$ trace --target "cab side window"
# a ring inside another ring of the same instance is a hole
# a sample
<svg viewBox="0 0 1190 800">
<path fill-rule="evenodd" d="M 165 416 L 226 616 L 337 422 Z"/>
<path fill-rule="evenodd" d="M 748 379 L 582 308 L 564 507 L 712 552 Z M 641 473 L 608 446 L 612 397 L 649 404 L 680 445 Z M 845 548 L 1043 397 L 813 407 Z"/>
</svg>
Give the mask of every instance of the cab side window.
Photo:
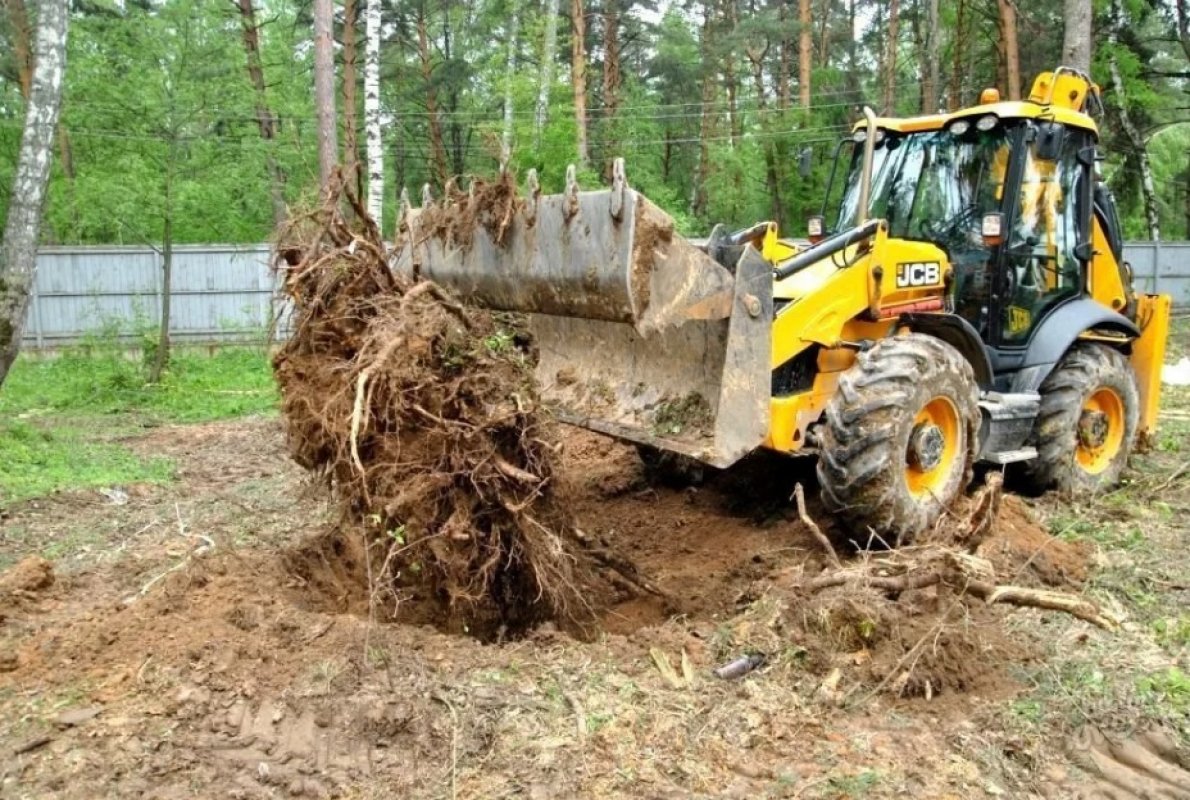
<svg viewBox="0 0 1190 800">
<path fill-rule="evenodd" d="M 1081 198 L 1084 181 L 1089 180 L 1086 167 L 1079 161 L 1078 152 L 1086 143 L 1085 134 L 1068 128 L 1055 159 L 1040 158 L 1038 138 L 1026 146 L 1016 217 L 1006 244 L 1006 302 L 1003 307 L 1002 332 L 1006 343 L 1024 344 L 1036 326 L 1053 307 L 1081 292 L 1084 280 L 1084 266 L 1076 254 L 1076 246 L 1087 238 L 1086 226 L 1089 209 Z"/>
</svg>

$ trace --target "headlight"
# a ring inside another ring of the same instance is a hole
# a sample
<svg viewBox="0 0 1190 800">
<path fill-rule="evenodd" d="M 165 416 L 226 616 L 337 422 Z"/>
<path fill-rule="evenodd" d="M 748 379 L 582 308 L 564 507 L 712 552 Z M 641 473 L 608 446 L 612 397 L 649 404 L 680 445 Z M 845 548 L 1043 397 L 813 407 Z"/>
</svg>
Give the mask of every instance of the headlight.
<svg viewBox="0 0 1190 800">
<path fill-rule="evenodd" d="M 976 123 L 977 130 L 984 132 L 990 131 L 998 125 L 999 121 L 997 116 L 993 114 L 989 114 L 980 118 Z"/>
<path fill-rule="evenodd" d="M 965 119 L 960 119 L 955 121 L 950 124 L 948 130 L 954 136 L 961 136 L 967 133 L 970 128 L 970 121 Z"/>
<path fill-rule="evenodd" d="M 852 138 L 854 142 L 859 143 L 865 142 L 867 137 L 867 128 L 861 128 L 853 133 Z M 885 138 L 885 131 L 882 129 L 877 129 L 875 136 L 875 143 L 880 144 Z"/>
</svg>

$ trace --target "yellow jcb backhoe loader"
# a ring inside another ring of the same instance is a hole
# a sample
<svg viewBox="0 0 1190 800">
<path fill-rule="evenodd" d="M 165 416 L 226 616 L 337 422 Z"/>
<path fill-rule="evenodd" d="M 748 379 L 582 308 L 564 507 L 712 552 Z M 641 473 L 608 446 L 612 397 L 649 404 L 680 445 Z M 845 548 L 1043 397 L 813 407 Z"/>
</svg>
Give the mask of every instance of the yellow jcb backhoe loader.
<svg viewBox="0 0 1190 800">
<path fill-rule="evenodd" d="M 531 173 L 527 194 L 500 225 L 443 225 L 452 208 L 427 196 L 421 209 L 403 208 L 394 269 L 434 279 L 477 305 L 526 313 L 541 356 L 536 371 L 545 396 L 563 420 L 717 467 L 727 467 L 761 446 L 787 454 L 816 454 L 823 499 L 858 535 L 903 540 L 930 525 L 967 486 L 975 461 L 1016 464 L 1037 489 L 1094 490 L 1116 483 L 1135 441 L 1155 429 L 1170 308 L 1169 296 L 1138 294 L 1121 250 L 1121 231 L 1113 200 L 1096 176 L 1097 129 L 1088 107 L 1098 105 L 1098 88 L 1081 72 L 1063 68 L 1037 77 L 1027 102 L 1001 102 L 995 90 L 986 90 L 979 105 L 946 115 L 880 119 L 870 111 L 834 154 L 840 200 L 808 223 L 809 242 L 783 241 L 771 222 L 693 242 L 675 234 L 672 218 L 629 187 L 618 161 L 610 190 L 580 192 L 571 169 L 563 194 L 542 196 Z"/>
</svg>

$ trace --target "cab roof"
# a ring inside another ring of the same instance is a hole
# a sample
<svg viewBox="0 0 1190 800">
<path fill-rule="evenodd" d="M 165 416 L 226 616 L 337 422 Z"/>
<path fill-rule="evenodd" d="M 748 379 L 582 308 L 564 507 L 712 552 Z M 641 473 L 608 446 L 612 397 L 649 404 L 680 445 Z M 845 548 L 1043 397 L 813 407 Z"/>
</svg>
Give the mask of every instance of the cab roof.
<svg viewBox="0 0 1190 800">
<path fill-rule="evenodd" d="M 1084 110 L 1092 95 L 1098 100 L 1099 88 L 1085 74 L 1061 66 L 1055 72 L 1044 72 L 1036 78 L 1028 99 L 1024 101 L 998 101 L 998 91 L 994 100 L 948 113 L 910 117 L 877 117 L 877 126 L 882 129 L 907 133 L 940 130 L 956 119 L 994 114 L 1002 119 L 1043 119 L 1086 130 L 1098 136 L 1097 124 Z M 860 120 L 852 130 L 864 130 L 865 123 Z"/>
</svg>

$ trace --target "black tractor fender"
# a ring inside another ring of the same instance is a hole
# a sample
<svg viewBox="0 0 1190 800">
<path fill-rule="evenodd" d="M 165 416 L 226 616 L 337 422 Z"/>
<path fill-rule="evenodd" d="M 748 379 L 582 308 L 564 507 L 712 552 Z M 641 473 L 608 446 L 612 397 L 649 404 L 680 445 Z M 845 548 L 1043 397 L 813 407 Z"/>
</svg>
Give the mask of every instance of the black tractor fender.
<svg viewBox="0 0 1190 800">
<path fill-rule="evenodd" d="M 992 388 L 994 373 L 986 348 L 977 331 L 965 318 L 951 313 L 907 313 L 900 316 L 900 323 L 917 332 L 933 336 L 952 346 L 971 364 L 977 384 L 984 391 Z"/>
<path fill-rule="evenodd" d="M 1063 304 L 1046 316 L 1033 333 L 1019 360 L 1010 388 L 1012 392 L 1036 392 L 1060 360 L 1083 333 L 1095 329 L 1122 334 L 1127 337 L 1120 348 L 1127 354 L 1132 340 L 1141 334 L 1135 323 L 1124 316 L 1087 297 L 1081 297 Z M 1005 351 L 998 352 L 1005 362 L 1009 360 Z"/>
</svg>

